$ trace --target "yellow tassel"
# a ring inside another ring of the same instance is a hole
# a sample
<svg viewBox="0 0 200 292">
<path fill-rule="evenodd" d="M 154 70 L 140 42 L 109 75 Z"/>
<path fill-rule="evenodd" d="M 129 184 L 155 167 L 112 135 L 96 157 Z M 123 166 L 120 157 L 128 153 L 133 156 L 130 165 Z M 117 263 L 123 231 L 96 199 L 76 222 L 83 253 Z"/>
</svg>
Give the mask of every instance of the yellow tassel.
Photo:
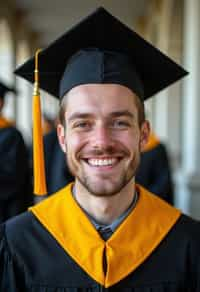
<svg viewBox="0 0 200 292">
<path fill-rule="evenodd" d="M 35 55 L 35 68 L 34 75 L 35 81 L 34 85 L 33 102 L 33 157 L 34 179 L 34 194 L 37 195 L 43 195 L 47 194 L 46 181 L 45 171 L 44 150 L 43 140 L 42 129 L 41 108 L 40 102 L 39 81 L 38 60 L 38 56 L 41 50 L 37 50 L 36 54 Z"/>
</svg>

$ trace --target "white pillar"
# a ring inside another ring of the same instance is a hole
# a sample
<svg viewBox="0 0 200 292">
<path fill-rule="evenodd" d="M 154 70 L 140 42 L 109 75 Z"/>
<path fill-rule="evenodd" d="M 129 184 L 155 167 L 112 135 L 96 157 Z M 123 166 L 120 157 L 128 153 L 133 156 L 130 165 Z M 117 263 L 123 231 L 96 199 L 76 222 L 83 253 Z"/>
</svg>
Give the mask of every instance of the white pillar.
<svg viewBox="0 0 200 292">
<path fill-rule="evenodd" d="M 170 33 L 171 15 L 172 11 L 173 1 L 171 0 L 164 0 L 166 1 L 162 1 L 161 10 L 159 13 L 159 19 L 158 17 L 159 22 L 157 23 L 158 27 L 158 32 L 157 41 L 156 43 L 160 50 L 168 54 L 169 49 Z M 155 130 L 161 139 L 162 140 L 167 140 L 168 136 L 168 107 L 169 99 L 168 101 L 169 93 L 169 89 L 165 89 L 165 90 L 158 94 L 155 98 L 155 111 L 156 115 L 155 124 Z"/>
<path fill-rule="evenodd" d="M 186 80 L 183 92 L 184 100 L 183 141 L 183 167 L 187 174 L 191 174 L 200 168 L 200 164 L 199 166 L 200 159 L 197 147 L 199 143 L 197 142 L 200 138 L 200 131 L 198 131 L 200 119 L 199 111 L 200 109 L 200 98 L 199 94 L 200 84 L 199 78 L 200 74 L 200 33 L 199 29 L 200 25 L 200 0 L 185 0 L 185 14 L 184 21 L 185 25 L 184 30 L 184 62 L 185 66 L 190 73 Z"/>
<path fill-rule="evenodd" d="M 200 116 L 199 112 L 200 108 L 200 98 L 199 94 L 200 90 L 200 83 L 199 79 L 200 73 L 200 34 L 199 30 L 200 24 L 200 0 L 184 0 L 184 66 L 190 73 L 185 82 L 183 88 L 183 117 L 182 140 L 182 168 L 180 176 L 181 186 L 179 193 L 178 203 L 181 208 L 195 217 L 200 218 Z"/>
<path fill-rule="evenodd" d="M 7 85 L 12 87 L 14 79 L 13 75 L 14 63 L 15 63 L 14 58 L 14 52 L 12 36 L 8 23 L 4 20 L 4 19 L 0 21 L 0 79 Z M 13 99 L 13 94 L 11 93 L 7 93 L 5 101 L 6 101 L 5 105 L 3 109 L 3 114 L 8 118 L 15 120 L 15 96 Z"/>
</svg>

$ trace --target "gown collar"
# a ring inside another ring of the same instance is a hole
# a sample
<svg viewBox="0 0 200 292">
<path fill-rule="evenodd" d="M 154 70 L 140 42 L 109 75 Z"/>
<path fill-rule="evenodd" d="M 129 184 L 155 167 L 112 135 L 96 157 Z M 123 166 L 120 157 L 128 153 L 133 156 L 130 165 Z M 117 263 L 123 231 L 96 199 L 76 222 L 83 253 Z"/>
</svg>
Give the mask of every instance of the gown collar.
<svg viewBox="0 0 200 292">
<path fill-rule="evenodd" d="M 54 195 L 29 209 L 37 218 L 41 223 L 78 265 L 93 279 L 105 287 L 109 287 L 115 284 L 127 276 L 142 264 L 152 253 L 166 236 L 181 215 L 180 211 L 169 205 L 140 186 L 136 184 L 136 188 L 139 195 L 138 201 L 135 207 L 107 241 L 103 240 L 87 216 L 76 202 L 72 194 L 72 188 L 73 184 L 70 184 Z M 104 251 L 106 255 L 107 265 L 107 271 L 104 275 L 103 264 Z"/>
</svg>

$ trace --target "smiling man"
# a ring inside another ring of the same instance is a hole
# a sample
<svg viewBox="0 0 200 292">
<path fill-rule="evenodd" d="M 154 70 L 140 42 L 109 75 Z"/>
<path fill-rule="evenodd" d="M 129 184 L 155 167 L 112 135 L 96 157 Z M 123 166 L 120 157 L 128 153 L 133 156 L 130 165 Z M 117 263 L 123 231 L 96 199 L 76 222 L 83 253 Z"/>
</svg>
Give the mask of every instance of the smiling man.
<svg viewBox="0 0 200 292">
<path fill-rule="evenodd" d="M 135 173 L 140 161 L 140 154 L 148 140 L 150 127 L 144 116 L 144 101 L 187 74 L 183 69 L 124 25 L 101 7 L 87 18 L 69 31 L 40 54 L 40 67 L 41 87 L 60 99 L 60 123 L 57 128 L 59 141 L 69 167 L 75 178 L 74 183 L 68 185 L 48 199 L 33 207 L 26 213 L 2 225 L 0 235 L 0 291 L 25 292 L 104 291 L 162 292 L 200 291 L 200 255 L 199 251 L 200 237 L 200 224 L 166 203 L 135 183 Z M 32 82 L 32 77 L 33 59 L 21 66 L 16 73 Z"/>
<path fill-rule="evenodd" d="M 109 224 L 130 206 L 134 197 L 134 181 L 135 173 L 139 163 L 141 149 L 144 145 L 148 138 L 149 129 L 149 125 L 147 121 L 139 122 L 139 113 L 138 109 L 139 99 L 129 88 L 118 84 L 88 84 L 76 86 L 72 89 L 63 97 L 62 104 L 64 116 L 61 118 L 64 122 L 58 126 L 58 135 L 61 146 L 66 155 L 67 162 L 72 173 L 76 178 L 76 182 L 74 186 L 74 194 L 79 204 L 96 219 L 100 222 Z"/>
</svg>

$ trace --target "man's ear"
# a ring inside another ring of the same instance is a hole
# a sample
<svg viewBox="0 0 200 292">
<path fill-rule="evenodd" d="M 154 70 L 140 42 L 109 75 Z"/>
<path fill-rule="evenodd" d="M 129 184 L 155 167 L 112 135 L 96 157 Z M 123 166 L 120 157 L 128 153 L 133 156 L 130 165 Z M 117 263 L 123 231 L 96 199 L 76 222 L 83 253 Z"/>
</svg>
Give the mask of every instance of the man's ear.
<svg viewBox="0 0 200 292">
<path fill-rule="evenodd" d="M 64 126 L 59 123 L 57 126 L 57 134 L 59 143 L 63 152 L 66 153 L 65 137 L 65 130 Z"/>
<path fill-rule="evenodd" d="M 141 126 L 140 142 L 140 151 L 143 151 L 145 147 L 146 143 L 147 144 L 150 133 L 150 125 L 149 121 L 145 120 Z"/>
</svg>

